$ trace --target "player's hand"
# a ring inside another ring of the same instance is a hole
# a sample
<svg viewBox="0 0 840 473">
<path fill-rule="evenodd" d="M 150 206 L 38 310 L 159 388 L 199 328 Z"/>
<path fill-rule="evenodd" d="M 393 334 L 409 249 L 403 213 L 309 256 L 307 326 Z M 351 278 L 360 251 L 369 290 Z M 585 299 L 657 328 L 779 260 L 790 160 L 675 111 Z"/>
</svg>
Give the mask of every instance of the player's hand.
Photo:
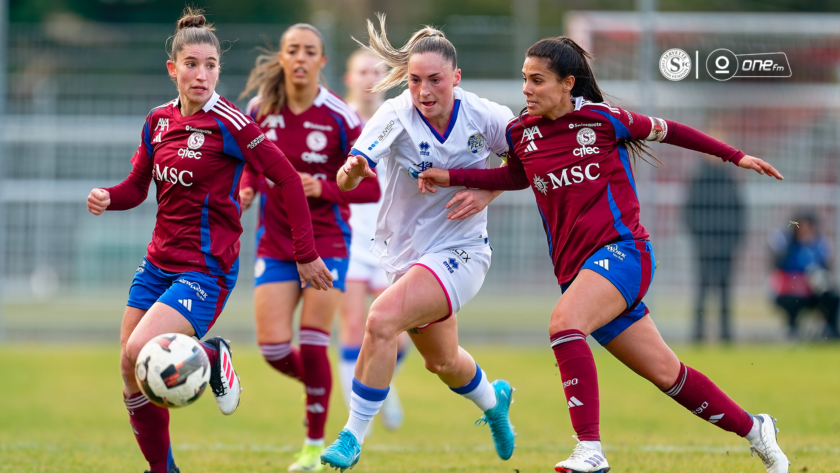
<svg viewBox="0 0 840 473">
<path fill-rule="evenodd" d="M 247 187 L 245 188 L 241 188 L 239 194 L 241 206 L 243 212 L 249 208 L 252 203 L 254 198 L 256 194 L 255 190 L 251 187 Z"/>
<path fill-rule="evenodd" d="M 447 210 L 456 207 L 446 217 L 451 220 L 463 220 L 484 210 L 491 201 L 501 194 L 501 191 L 497 191 L 477 189 L 467 189 L 457 192 L 446 205 Z"/>
<path fill-rule="evenodd" d="M 322 184 L 320 180 L 316 179 L 311 175 L 307 173 L 298 173 L 302 181 L 302 183 L 306 197 L 319 198 L 322 193 Z"/>
<path fill-rule="evenodd" d="M 87 207 L 90 213 L 99 216 L 110 206 L 111 201 L 109 192 L 103 189 L 96 188 L 91 191 L 87 199 Z"/>
<path fill-rule="evenodd" d="M 351 178 L 355 178 L 376 177 L 376 175 L 370 167 L 367 159 L 362 156 L 350 155 L 343 167 L 343 169 L 346 175 Z"/>
<path fill-rule="evenodd" d="M 437 193 L 435 186 L 444 187 L 449 187 L 450 183 L 450 178 L 449 171 L 435 168 L 431 168 L 421 172 L 418 176 L 418 186 L 422 194 L 427 192 Z"/>
<path fill-rule="evenodd" d="M 778 180 L 784 180 L 783 176 L 770 164 L 756 157 L 745 155 L 740 161 L 738 165 L 742 168 L 755 170 L 757 173 L 774 177 Z"/>
<path fill-rule="evenodd" d="M 327 290 L 333 287 L 332 283 L 333 279 L 332 275 L 320 257 L 311 263 L 297 263 L 298 271 L 302 282 L 300 287 L 305 288 L 307 284 L 318 290 Z"/>
</svg>

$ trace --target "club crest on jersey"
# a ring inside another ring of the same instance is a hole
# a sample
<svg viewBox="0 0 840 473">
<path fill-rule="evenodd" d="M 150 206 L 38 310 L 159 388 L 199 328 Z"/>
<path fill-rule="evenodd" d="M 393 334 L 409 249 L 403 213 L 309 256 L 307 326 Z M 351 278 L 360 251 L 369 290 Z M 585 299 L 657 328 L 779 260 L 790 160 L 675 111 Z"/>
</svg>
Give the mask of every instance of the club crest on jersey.
<svg viewBox="0 0 840 473">
<path fill-rule="evenodd" d="M 422 161 L 419 163 L 415 163 L 411 166 L 409 166 L 408 171 L 409 174 L 412 179 L 418 179 L 419 174 L 427 169 L 434 167 L 432 162 L 426 162 Z"/>
<path fill-rule="evenodd" d="M 481 133 L 476 133 L 469 137 L 467 145 L 469 149 L 472 154 L 476 154 L 480 153 L 484 151 L 486 142 L 485 139 Z"/>
<path fill-rule="evenodd" d="M 419 152 L 420 156 L 429 156 L 430 154 L 429 150 L 431 145 L 427 144 L 429 143 L 424 141 L 419 144 Z"/>
<path fill-rule="evenodd" d="M 534 187 L 539 191 L 545 195 L 547 195 L 548 188 L 547 181 L 543 179 L 537 175 L 534 175 Z"/>
<path fill-rule="evenodd" d="M 577 134 L 577 139 L 578 143 L 582 146 L 588 146 L 596 142 L 596 136 L 595 131 L 588 127 L 584 127 L 579 130 Z"/>
<path fill-rule="evenodd" d="M 322 131 L 317 130 L 310 132 L 306 139 L 306 144 L 312 151 L 317 152 L 323 150 L 327 145 L 327 137 Z"/>
<path fill-rule="evenodd" d="M 193 150 L 199 149 L 203 144 L 205 140 L 204 134 L 200 132 L 193 132 L 188 139 L 188 147 Z"/>
</svg>

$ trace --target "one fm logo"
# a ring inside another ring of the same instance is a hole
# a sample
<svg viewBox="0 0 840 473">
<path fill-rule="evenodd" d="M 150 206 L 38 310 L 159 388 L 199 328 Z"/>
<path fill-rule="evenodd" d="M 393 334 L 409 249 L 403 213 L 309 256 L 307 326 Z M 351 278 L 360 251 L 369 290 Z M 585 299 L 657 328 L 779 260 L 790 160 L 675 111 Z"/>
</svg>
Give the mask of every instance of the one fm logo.
<svg viewBox="0 0 840 473">
<path fill-rule="evenodd" d="M 782 78 L 791 77 L 792 73 L 788 59 L 784 52 L 736 54 L 726 48 L 719 48 L 711 52 L 706 60 L 706 72 L 714 79 L 718 81 L 726 81 L 732 78 Z M 680 49 L 675 48 L 667 50 L 660 58 L 659 65 L 662 76 L 671 81 L 679 81 L 685 78 L 690 74 L 692 67 L 692 61 L 688 53 Z M 695 79 L 699 79 L 699 50 L 695 52 L 695 62 L 698 67 L 695 68 Z"/>
</svg>

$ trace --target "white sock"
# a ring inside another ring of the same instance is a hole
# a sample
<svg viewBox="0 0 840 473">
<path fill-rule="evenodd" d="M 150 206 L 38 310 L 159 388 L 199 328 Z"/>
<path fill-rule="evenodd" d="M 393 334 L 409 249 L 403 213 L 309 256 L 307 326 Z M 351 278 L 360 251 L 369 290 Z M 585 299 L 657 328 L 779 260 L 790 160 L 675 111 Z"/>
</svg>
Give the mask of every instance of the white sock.
<svg viewBox="0 0 840 473">
<path fill-rule="evenodd" d="M 380 410 L 389 389 L 377 389 L 364 387 L 359 381 L 354 380 L 354 387 L 351 395 L 350 410 L 349 418 L 345 428 L 353 434 L 360 445 L 364 442 L 365 434 L 373 418 Z M 363 398 L 359 393 L 361 390 L 367 396 L 379 400 L 372 400 Z M 355 389 L 360 386 L 359 390 Z"/>
<path fill-rule="evenodd" d="M 358 347 L 355 348 L 343 346 L 339 348 L 340 353 L 340 357 L 338 365 L 338 371 L 341 390 L 344 397 L 345 403 L 349 406 L 351 398 L 352 384 L 355 374 L 355 370 L 358 354 Z"/>
<path fill-rule="evenodd" d="M 324 438 L 318 439 L 311 439 L 307 437 L 305 440 L 305 446 L 318 446 L 323 447 L 325 444 Z"/>
<path fill-rule="evenodd" d="M 759 438 L 760 434 L 760 430 L 761 424 L 759 420 L 753 415 L 753 425 L 749 433 L 744 437 L 751 443 L 752 443 Z"/>
<path fill-rule="evenodd" d="M 580 441 L 580 443 L 588 447 L 589 448 L 594 449 L 598 451 L 603 452 L 600 441 Z"/>
<path fill-rule="evenodd" d="M 491 409 L 496 406 L 497 401 L 495 391 L 493 387 L 488 381 L 485 373 L 476 365 L 477 371 L 473 380 L 462 388 L 452 389 L 455 392 L 462 395 L 468 399 L 472 400 L 479 409 L 483 412 Z"/>
</svg>

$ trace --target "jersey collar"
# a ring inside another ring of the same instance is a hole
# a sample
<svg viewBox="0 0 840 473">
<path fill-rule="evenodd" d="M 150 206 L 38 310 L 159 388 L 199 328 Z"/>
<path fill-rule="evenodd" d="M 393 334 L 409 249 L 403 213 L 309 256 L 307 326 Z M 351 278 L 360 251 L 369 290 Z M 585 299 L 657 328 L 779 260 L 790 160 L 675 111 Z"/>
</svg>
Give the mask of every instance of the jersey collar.
<svg viewBox="0 0 840 473">
<path fill-rule="evenodd" d="M 414 107 L 420 117 L 427 126 L 433 135 L 440 143 L 444 143 L 449 136 L 456 122 L 461 103 L 461 99 L 455 99 L 453 107 L 448 124 L 443 136 L 435 129 L 417 107 Z"/>
<path fill-rule="evenodd" d="M 211 97 L 202 109 L 203 109 L 204 112 L 209 112 L 216 104 L 220 98 L 220 95 L 214 91 L 213 95 Z"/>
<path fill-rule="evenodd" d="M 572 97 L 572 101 L 574 102 L 575 106 L 574 111 L 579 111 L 582 107 L 584 103 L 584 97 L 580 96 L 582 97 Z"/>
<path fill-rule="evenodd" d="M 319 85 L 319 92 L 314 101 L 312 105 L 319 107 L 323 105 L 327 100 L 330 93 L 325 87 Z"/>
</svg>

